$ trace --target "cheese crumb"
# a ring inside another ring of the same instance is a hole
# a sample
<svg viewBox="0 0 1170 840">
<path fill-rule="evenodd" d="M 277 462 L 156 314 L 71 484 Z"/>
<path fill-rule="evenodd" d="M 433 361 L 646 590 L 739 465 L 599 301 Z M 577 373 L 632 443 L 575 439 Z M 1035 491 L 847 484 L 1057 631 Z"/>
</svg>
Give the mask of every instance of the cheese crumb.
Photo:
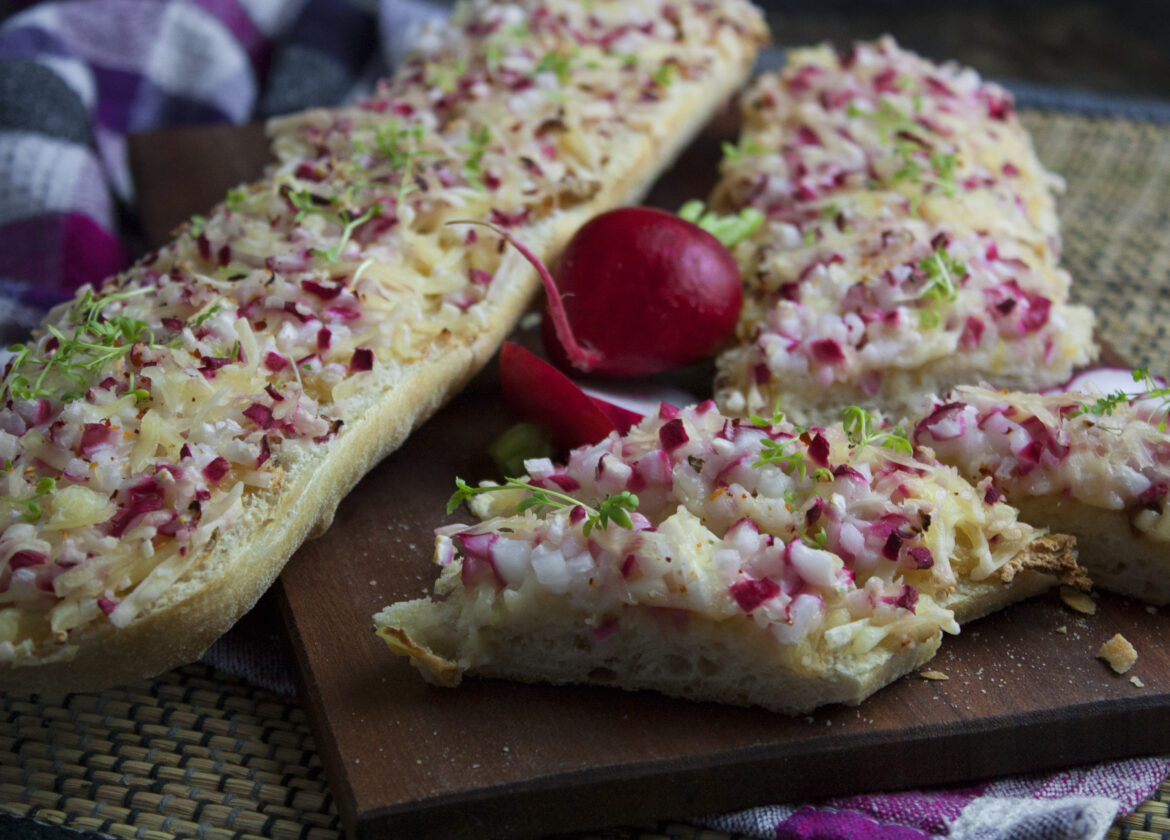
<svg viewBox="0 0 1170 840">
<path fill-rule="evenodd" d="M 1097 657 L 1105 660 L 1116 673 L 1122 674 L 1128 671 L 1137 660 L 1137 653 L 1130 642 L 1120 634 L 1115 634 L 1110 640 L 1103 644 L 1097 653 Z"/>
<path fill-rule="evenodd" d="M 920 671 L 919 676 L 926 680 L 939 681 L 944 681 L 949 680 L 949 676 L 942 672 L 936 670 Z"/>
<path fill-rule="evenodd" d="M 1137 676 L 1135 675 L 1130 677 L 1130 681 L 1135 687 L 1140 688 L 1144 688 L 1146 684 Z"/>
<path fill-rule="evenodd" d="M 1067 634 L 1068 630 L 1066 625 L 1060 625 L 1054 631 L 1060 634 Z"/>
<path fill-rule="evenodd" d="M 1096 613 L 1096 604 L 1088 594 L 1068 587 L 1062 587 L 1060 593 L 1062 601 L 1069 607 L 1074 610 L 1088 615 L 1092 615 Z"/>
</svg>

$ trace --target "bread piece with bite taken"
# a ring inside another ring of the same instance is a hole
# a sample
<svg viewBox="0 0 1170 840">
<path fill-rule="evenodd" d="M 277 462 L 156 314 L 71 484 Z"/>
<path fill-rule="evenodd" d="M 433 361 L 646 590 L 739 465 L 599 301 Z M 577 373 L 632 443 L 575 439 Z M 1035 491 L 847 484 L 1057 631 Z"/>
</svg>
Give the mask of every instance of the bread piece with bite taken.
<svg viewBox="0 0 1170 840">
<path fill-rule="evenodd" d="M 1167 498 L 1170 493 L 1170 434 L 1153 418 L 1145 402 L 1106 396 L 1097 391 L 1038 394 L 965 386 L 933 401 L 914 431 L 914 443 L 930 448 L 940 460 L 957 468 L 968 480 L 988 482 L 988 493 L 995 498 L 1004 496 L 1028 523 L 1076 535 L 1079 558 L 1097 587 L 1158 604 L 1170 604 L 1170 518 L 1167 514 Z"/>
<path fill-rule="evenodd" d="M 499 485 L 461 486 L 453 502 L 467 497 L 482 522 L 439 529 L 435 559 L 441 570 L 434 596 L 390 605 L 373 618 L 377 632 L 395 653 L 408 656 L 424 677 L 441 685 L 456 686 L 465 674 L 557 683 L 597 683 L 796 714 L 830 703 L 859 703 L 873 692 L 930 659 L 945 632 L 955 633 L 964 622 L 1066 580 L 1080 580 L 1068 537 L 1052 536 L 1017 520 L 1014 510 L 967 483 L 952 469 L 912 455 L 904 435 L 874 429 L 871 415 L 858 414 L 850 426 L 800 428 L 779 418 L 730 419 L 709 402 L 679 411 L 666 405 L 626 433 L 572 451 L 564 467 L 543 459 L 527 462 L 528 476 Z"/>
</svg>

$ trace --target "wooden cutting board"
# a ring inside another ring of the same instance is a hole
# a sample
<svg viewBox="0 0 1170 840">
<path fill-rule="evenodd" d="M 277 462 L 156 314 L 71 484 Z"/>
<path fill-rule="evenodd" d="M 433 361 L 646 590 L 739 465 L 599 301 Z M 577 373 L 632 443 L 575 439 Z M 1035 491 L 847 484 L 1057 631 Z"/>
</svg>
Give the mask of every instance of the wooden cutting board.
<svg viewBox="0 0 1170 840">
<path fill-rule="evenodd" d="M 968 626 L 927 666 L 948 676 L 945 682 L 909 675 L 855 708 L 829 708 L 799 719 L 600 688 L 542 686 L 471 680 L 455 691 L 432 688 L 373 636 L 371 616 L 388 602 L 425 595 L 436 576 L 430 560 L 433 528 L 470 516 L 443 514 L 456 475 L 473 482 L 497 476 L 485 450 L 510 423 L 490 366 L 465 392 L 373 471 L 340 506 L 330 531 L 295 554 L 277 587 L 301 682 L 301 695 L 349 837 L 519 837 L 650 821 L 849 793 L 976 781 L 1009 774 L 1170 750 L 1170 654 L 1161 641 L 1170 633 L 1170 610 L 1155 611 L 1123 599 L 1102 595 L 1096 616 L 1074 613 L 1053 593 Z M 258 172 L 267 154 L 260 129 L 181 129 L 137 138 L 131 148 L 150 242 L 157 243 L 179 222 L 222 197 L 226 188 Z M 728 125 L 721 121 L 710 129 L 650 199 L 674 209 L 687 197 L 706 194 Z M 1130 675 L 1119 677 L 1094 655 L 1102 643 L 1119 631 L 1135 644 L 1140 656 Z"/>
</svg>

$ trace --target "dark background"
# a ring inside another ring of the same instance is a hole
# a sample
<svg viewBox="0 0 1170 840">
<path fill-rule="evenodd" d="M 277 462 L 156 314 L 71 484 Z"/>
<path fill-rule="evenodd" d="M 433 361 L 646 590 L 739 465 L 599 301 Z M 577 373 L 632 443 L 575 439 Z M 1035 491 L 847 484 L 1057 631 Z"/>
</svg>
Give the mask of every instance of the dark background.
<svg viewBox="0 0 1170 840">
<path fill-rule="evenodd" d="M 1166 0 L 1123 0 L 1114 3 L 1095 0 L 970 0 L 966 2 L 941 2 L 937 0 L 776 0 L 758 3 L 766 9 L 775 42 L 781 47 L 829 40 L 838 45 L 891 33 L 902 45 L 937 60 L 954 59 L 978 69 L 985 77 L 1081 88 L 1097 92 L 1170 99 L 1170 2 Z"/>
<path fill-rule="evenodd" d="M 1170 99 L 1170 0 L 894 0 L 756 0 L 766 10 L 777 46 L 803 45 L 828 40 L 840 45 L 890 32 L 905 46 L 937 60 L 952 58 L 976 68 L 989 78 L 1076 87 L 1097 92 Z M 15 10 L 32 4 L 27 0 L 0 0 L 0 20 Z M 357 5 L 375 7 L 379 0 L 347 0 Z"/>
</svg>

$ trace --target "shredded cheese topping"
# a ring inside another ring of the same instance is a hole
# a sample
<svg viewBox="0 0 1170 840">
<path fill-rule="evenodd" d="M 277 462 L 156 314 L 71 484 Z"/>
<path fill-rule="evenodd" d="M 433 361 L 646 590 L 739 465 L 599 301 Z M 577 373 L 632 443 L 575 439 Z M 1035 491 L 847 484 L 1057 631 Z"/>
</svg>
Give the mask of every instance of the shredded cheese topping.
<svg viewBox="0 0 1170 840">
<path fill-rule="evenodd" d="M 981 387 L 959 387 L 943 400 L 936 400 L 915 429 L 915 442 L 932 448 L 939 458 L 970 478 L 989 477 L 997 491 L 1011 500 L 1032 496 L 1067 497 L 1104 510 L 1128 510 L 1135 529 L 1153 539 L 1170 542 L 1170 519 L 1165 512 L 1170 488 L 1170 434 L 1149 421 L 1148 408 L 1140 400 L 1112 406 L 1108 414 L 1094 414 L 1090 409 L 1101 393 L 1058 392 L 1046 395 L 1018 392 L 1003 392 Z"/>
</svg>

